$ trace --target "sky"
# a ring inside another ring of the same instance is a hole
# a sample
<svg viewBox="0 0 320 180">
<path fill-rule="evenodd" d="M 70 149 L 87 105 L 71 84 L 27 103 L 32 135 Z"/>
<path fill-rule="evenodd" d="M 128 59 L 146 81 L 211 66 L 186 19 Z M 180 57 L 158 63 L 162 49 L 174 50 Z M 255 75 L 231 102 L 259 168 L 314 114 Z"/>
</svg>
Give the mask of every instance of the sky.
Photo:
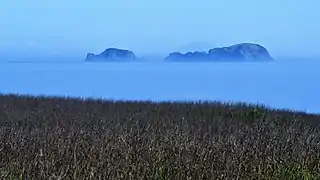
<svg viewBox="0 0 320 180">
<path fill-rule="evenodd" d="M 23 55 L 46 54 L 61 55 L 65 54 L 82 56 L 88 52 L 98 53 L 109 47 L 129 49 L 139 54 L 148 53 L 167 53 L 183 49 L 203 49 L 230 45 L 245 42 L 251 42 L 260 44 L 266 47 L 273 56 L 286 57 L 297 56 L 301 57 L 308 56 L 320 56 L 320 13 L 318 9 L 320 5 L 320 0 L 214 0 L 163 0 L 159 1 L 149 0 L 92 0 L 88 1 L 82 0 L 0 0 L 0 54 L 19 53 Z"/>
</svg>

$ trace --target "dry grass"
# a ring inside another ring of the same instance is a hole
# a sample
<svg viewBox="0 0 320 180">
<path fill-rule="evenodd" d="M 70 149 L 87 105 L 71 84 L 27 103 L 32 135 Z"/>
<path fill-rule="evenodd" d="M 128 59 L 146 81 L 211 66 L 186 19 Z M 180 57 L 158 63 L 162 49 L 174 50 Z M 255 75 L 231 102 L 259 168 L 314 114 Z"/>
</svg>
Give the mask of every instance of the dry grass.
<svg viewBox="0 0 320 180">
<path fill-rule="evenodd" d="M 320 179 L 320 116 L 303 113 L 271 109 L 260 106 L 241 104 L 225 104 L 216 102 L 178 103 L 165 102 L 161 103 L 143 102 L 119 102 L 88 99 L 84 100 L 68 98 L 19 96 L 15 95 L 0 95 L 0 179 L 78 179 L 184 179 L 298 179 Z"/>
</svg>

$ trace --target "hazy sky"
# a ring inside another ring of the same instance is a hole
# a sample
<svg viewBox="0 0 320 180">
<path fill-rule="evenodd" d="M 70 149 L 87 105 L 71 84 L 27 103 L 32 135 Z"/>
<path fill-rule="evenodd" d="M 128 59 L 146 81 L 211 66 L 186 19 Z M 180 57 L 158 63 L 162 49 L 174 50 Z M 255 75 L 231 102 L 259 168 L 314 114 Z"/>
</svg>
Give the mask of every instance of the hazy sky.
<svg viewBox="0 0 320 180">
<path fill-rule="evenodd" d="M 223 46 L 243 42 L 254 42 L 265 46 L 274 56 L 303 56 L 320 55 L 320 10 L 320 0 L 210 0 L 163 0 L 159 1 L 149 0 L 40 0 L 0 0 L 0 49 L 1 53 L 12 52 L 22 52 L 27 54 L 38 52 L 58 54 L 68 53 L 73 54 L 91 52 L 99 52 L 110 46 L 115 47 L 130 49 L 138 53 L 167 52 L 176 50 L 183 46 L 198 48 L 197 46 Z"/>
</svg>

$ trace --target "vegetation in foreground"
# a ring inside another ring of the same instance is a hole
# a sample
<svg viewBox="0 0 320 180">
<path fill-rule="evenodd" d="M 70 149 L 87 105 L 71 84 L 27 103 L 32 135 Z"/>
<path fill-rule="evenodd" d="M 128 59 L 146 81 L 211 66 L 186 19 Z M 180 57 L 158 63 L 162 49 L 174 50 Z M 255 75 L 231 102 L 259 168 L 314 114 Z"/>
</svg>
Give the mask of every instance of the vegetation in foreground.
<svg viewBox="0 0 320 180">
<path fill-rule="evenodd" d="M 0 95 L 0 179 L 78 179 L 181 179 L 298 179 L 320 179 L 320 116 L 305 113 L 271 109 L 261 106 L 242 104 L 226 104 L 215 102 L 175 103 L 168 102 L 158 103 L 146 102 L 108 101 L 88 99 L 83 100 L 79 99 L 51 97 L 40 97 L 9 95 Z"/>
</svg>

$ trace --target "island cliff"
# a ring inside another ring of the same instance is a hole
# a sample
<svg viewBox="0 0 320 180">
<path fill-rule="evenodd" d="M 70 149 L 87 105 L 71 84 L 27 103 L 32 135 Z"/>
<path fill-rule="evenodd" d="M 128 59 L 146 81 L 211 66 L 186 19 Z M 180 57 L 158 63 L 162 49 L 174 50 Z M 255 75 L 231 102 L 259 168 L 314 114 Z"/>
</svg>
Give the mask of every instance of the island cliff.
<svg viewBox="0 0 320 180">
<path fill-rule="evenodd" d="M 164 59 L 167 61 L 269 61 L 273 60 L 266 48 L 260 45 L 251 43 L 242 43 L 240 44 L 236 44 L 228 47 L 224 47 L 211 49 L 207 52 L 188 52 L 184 54 L 177 52 L 172 53 Z"/>
<path fill-rule="evenodd" d="M 114 48 L 108 48 L 103 52 L 99 54 L 95 55 L 94 53 L 88 53 L 85 60 L 88 61 L 129 61 L 137 59 L 135 55 L 132 51 L 120 49 Z"/>
</svg>

